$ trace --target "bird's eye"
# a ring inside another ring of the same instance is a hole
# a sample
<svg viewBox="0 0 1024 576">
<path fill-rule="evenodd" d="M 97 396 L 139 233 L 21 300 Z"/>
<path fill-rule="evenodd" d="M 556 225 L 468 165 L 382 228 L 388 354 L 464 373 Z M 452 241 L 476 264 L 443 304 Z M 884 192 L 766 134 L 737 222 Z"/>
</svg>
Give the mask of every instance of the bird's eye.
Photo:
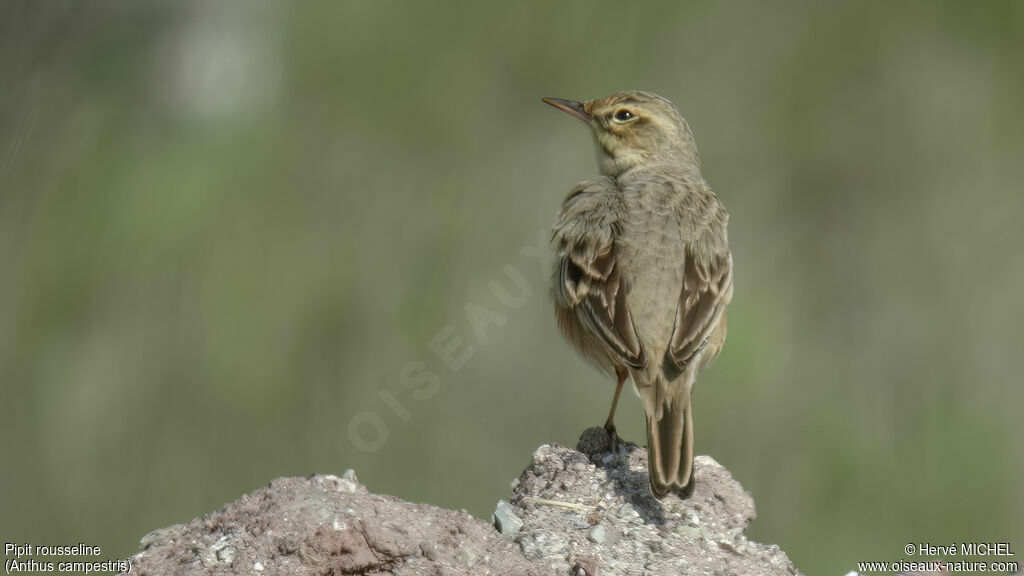
<svg viewBox="0 0 1024 576">
<path fill-rule="evenodd" d="M 614 114 L 613 119 L 618 122 L 627 122 L 635 118 L 635 115 L 627 109 L 620 109 Z"/>
</svg>

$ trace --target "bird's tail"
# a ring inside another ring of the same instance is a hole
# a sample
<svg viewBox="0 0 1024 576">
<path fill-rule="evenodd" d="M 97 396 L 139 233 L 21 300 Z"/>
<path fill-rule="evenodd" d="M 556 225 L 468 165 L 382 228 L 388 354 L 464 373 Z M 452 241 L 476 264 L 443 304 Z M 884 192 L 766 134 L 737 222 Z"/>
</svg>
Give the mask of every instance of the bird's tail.
<svg viewBox="0 0 1024 576">
<path fill-rule="evenodd" d="M 682 498 L 688 497 L 693 491 L 693 428 L 690 396 L 688 391 L 683 391 L 673 403 L 664 405 L 661 410 L 648 411 L 646 422 L 648 446 L 648 462 L 651 491 L 656 498 L 660 499 L 673 491 Z M 661 418 L 657 419 L 657 412 L 661 412 Z"/>
</svg>

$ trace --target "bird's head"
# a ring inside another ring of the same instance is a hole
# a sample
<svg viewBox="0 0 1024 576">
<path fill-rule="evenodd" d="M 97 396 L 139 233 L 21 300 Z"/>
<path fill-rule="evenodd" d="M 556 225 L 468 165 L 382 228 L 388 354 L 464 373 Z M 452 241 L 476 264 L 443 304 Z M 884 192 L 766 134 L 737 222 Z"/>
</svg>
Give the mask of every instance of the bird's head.
<svg viewBox="0 0 1024 576">
<path fill-rule="evenodd" d="M 628 91 L 584 102 L 554 98 L 544 98 L 543 101 L 581 120 L 592 128 L 598 148 L 599 162 L 603 174 L 616 176 L 639 165 L 654 165 L 675 164 L 682 168 L 699 169 L 699 160 L 695 142 L 689 127 L 675 106 L 668 100 L 652 93 L 640 91 Z"/>
</svg>

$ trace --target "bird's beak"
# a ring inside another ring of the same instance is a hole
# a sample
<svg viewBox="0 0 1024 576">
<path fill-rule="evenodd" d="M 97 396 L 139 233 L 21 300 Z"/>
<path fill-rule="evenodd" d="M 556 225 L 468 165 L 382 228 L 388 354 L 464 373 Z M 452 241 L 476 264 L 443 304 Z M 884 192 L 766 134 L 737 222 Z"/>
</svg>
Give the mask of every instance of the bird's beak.
<svg viewBox="0 0 1024 576">
<path fill-rule="evenodd" d="M 542 101 L 554 107 L 567 113 L 589 125 L 592 123 L 592 117 L 586 111 L 583 103 L 575 101 L 557 98 L 543 98 Z"/>
</svg>

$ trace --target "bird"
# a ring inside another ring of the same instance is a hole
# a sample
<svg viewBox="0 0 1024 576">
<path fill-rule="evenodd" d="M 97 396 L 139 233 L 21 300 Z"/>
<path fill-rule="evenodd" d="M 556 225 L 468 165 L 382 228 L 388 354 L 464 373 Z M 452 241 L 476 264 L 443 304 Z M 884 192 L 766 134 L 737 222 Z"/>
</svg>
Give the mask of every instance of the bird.
<svg viewBox="0 0 1024 576">
<path fill-rule="evenodd" d="M 544 102 L 588 124 L 596 144 L 600 176 L 578 184 L 564 200 L 553 224 L 552 240 L 556 255 L 552 286 L 557 329 L 585 359 L 617 381 L 605 428 L 613 442 L 619 442 L 613 419 L 625 379 L 630 378 L 645 410 L 650 493 L 660 501 L 671 493 L 686 499 L 694 491 L 693 414 L 691 396 L 698 374 L 720 354 L 727 334 L 726 308 L 733 295 L 733 261 L 727 234 L 728 212 L 701 175 L 698 150 L 690 127 L 674 104 L 667 99 L 646 91 L 627 91 L 583 102 L 558 98 L 542 98 Z"/>
</svg>

